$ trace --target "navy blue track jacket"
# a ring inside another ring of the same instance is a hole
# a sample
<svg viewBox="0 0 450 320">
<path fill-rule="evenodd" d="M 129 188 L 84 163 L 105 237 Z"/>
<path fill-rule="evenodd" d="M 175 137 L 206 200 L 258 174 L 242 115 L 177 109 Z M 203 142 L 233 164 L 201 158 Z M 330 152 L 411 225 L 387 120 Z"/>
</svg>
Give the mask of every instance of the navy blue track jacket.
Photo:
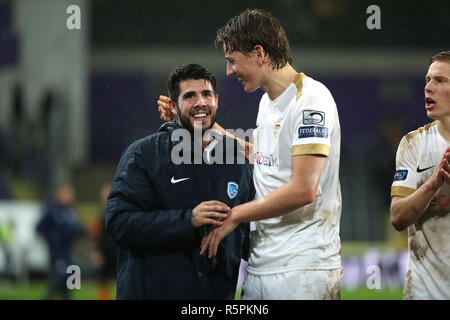
<svg viewBox="0 0 450 320">
<path fill-rule="evenodd" d="M 233 299 L 241 256 L 246 258 L 248 247 L 249 223 L 242 223 L 220 243 L 217 256 L 210 259 L 205 255 L 199 256 L 201 241 L 211 225 L 205 225 L 199 228 L 193 228 L 191 222 L 192 210 L 203 201 L 216 200 L 224 202 L 231 208 L 239 204 L 253 200 L 254 192 L 251 166 L 246 159 L 244 164 L 223 164 L 174 164 L 171 159 L 172 148 L 179 142 L 171 142 L 171 133 L 181 127 L 175 122 L 169 122 L 162 125 L 157 133 L 134 142 L 122 155 L 107 202 L 106 230 L 118 246 L 117 299 Z M 229 139 L 218 146 L 224 146 L 225 154 L 233 149 L 235 159 L 238 155 L 236 141 Z"/>
</svg>

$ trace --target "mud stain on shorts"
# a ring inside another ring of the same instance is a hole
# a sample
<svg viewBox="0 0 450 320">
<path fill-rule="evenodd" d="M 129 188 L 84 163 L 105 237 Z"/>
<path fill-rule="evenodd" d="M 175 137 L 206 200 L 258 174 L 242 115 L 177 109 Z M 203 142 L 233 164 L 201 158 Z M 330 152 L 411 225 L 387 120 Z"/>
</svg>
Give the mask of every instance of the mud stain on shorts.
<svg viewBox="0 0 450 320">
<path fill-rule="evenodd" d="M 414 297 L 412 291 L 412 283 L 411 274 L 411 270 L 408 270 L 405 277 L 404 293 L 403 294 L 404 300 L 414 300 Z"/>
<path fill-rule="evenodd" d="M 341 299 L 340 288 L 340 281 L 338 281 L 332 286 L 327 288 L 327 290 L 324 297 L 324 300 L 339 300 Z"/>
</svg>

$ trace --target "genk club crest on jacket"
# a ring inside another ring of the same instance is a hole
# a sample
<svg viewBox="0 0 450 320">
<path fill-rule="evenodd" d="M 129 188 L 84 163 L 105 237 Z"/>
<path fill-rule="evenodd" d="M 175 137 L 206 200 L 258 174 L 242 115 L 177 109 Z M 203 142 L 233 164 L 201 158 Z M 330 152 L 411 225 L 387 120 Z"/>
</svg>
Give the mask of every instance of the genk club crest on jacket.
<svg viewBox="0 0 450 320">
<path fill-rule="evenodd" d="M 238 184 L 232 181 L 229 181 L 227 185 L 227 193 L 230 199 L 231 199 L 235 198 L 238 192 L 239 186 Z"/>
</svg>

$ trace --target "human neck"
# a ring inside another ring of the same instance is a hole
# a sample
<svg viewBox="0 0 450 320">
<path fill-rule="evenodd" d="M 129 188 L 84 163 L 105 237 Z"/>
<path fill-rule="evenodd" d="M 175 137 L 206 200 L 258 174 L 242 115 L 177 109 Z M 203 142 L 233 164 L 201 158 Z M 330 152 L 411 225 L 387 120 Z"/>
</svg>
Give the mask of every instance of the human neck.
<svg viewBox="0 0 450 320">
<path fill-rule="evenodd" d="M 297 75 L 297 73 L 291 65 L 287 64 L 286 66 L 278 70 L 274 69 L 267 65 L 266 67 L 265 78 L 266 79 L 261 85 L 261 89 L 266 92 L 271 100 L 274 100 L 280 96 L 289 86 Z"/>
<path fill-rule="evenodd" d="M 438 120 L 437 121 L 438 130 L 442 137 L 448 141 L 450 141 L 450 118 L 444 118 L 446 119 Z"/>
</svg>

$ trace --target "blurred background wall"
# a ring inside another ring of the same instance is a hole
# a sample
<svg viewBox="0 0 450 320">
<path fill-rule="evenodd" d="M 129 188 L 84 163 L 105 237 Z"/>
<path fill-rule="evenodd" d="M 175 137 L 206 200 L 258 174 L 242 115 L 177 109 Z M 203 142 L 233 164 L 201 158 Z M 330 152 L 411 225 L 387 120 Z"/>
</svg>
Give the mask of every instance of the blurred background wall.
<svg viewBox="0 0 450 320">
<path fill-rule="evenodd" d="M 63 181 L 70 181 L 76 186 L 79 212 L 86 223 L 96 214 L 100 185 L 112 180 L 120 155 L 131 142 L 155 132 L 161 124 L 156 103 L 159 95 L 166 92 L 165 85 L 169 72 L 181 64 L 197 62 L 213 71 L 218 79 L 220 112 L 217 121 L 228 129 L 254 127 L 261 90 L 247 95 L 238 82 L 225 76 L 225 59 L 214 49 L 215 31 L 230 18 L 247 8 L 255 7 L 268 10 L 278 17 L 289 38 L 296 69 L 324 83 L 332 92 L 338 107 L 342 131 L 342 143 L 340 176 L 343 198 L 341 237 L 343 243 L 362 241 L 385 243 L 398 236 L 390 226 L 388 213 L 390 186 L 395 168 L 395 152 L 401 136 L 429 122 L 424 111 L 424 76 L 427 71 L 429 58 L 435 53 L 449 49 L 450 4 L 448 0 L 422 1 L 301 0 L 259 1 L 238 0 L 218 1 L 134 0 L 1 0 L 0 5 L 0 198 L 13 202 L 34 201 L 39 204 L 49 198 L 56 185 Z M 369 30 L 366 25 L 368 5 L 377 4 L 381 10 L 381 30 Z M 65 10 L 71 5 L 79 5 L 81 16 L 81 29 L 68 29 L 66 23 L 70 15 Z M 0 221 L 8 215 L 0 209 Z M 399 240 L 393 246 L 401 247 L 405 244 Z"/>
</svg>

